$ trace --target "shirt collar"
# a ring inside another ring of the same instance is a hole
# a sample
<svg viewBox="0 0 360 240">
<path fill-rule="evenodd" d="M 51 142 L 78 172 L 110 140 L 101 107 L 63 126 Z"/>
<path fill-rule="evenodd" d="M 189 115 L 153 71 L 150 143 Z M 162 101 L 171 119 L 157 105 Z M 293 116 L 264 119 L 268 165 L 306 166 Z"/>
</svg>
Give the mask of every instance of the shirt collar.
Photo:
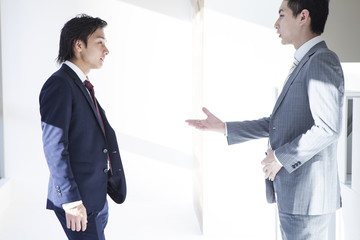
<svg viewBox="0 0 360 240">
<path fill-rule="evenodd" d="M 85 82 L 83 81 L 87 80 L 87 76 L 82 72 L 80 68 L 73 63 L 67 60 L 63 63 L 66 64 L 68 66 L 75 72 L 82 82 Z"/>
<path fill-rule="evenodd" d="M 311 48 L 317 44 L 322 41 L 324 41 L 322 37 L 323 36 L 318 36 L 311 39 L 305 43 L 296 51 L 294 56 L 296 60 L 300 62 L 305 55 Z"/>
</svg>

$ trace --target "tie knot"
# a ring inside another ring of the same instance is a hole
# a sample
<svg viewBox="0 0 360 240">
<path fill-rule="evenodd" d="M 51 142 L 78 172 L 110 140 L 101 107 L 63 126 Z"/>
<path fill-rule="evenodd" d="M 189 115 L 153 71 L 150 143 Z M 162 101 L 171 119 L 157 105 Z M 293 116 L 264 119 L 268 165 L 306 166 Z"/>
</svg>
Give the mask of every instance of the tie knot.
<svg viewBox="0 0 360 240">
<path fill-rule="evenodd" d="M 90 92 L 93 91 L 94 86 L 89 82 L 91 81 L 85 80 L 84 82 L 85 86 Z"/>
<path fill-rule="evenodd" d="M 299 62 L 295 57 L 293 64 L 295 66 L 296 66 L 300 63 Z"/>
</svg>

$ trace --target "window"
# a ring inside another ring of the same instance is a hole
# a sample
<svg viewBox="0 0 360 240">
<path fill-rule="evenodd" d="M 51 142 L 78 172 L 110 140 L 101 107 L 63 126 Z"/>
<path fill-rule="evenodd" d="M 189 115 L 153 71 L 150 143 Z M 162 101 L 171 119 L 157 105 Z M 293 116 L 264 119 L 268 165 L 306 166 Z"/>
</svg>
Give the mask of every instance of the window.
<svg viewBox="0 0 360 240">
<path fill-rule="evenodd" d="M 344 137 L 339 144 L 340 154 L 341 154 L 339 159 L 340 163 L 340 178 L 344 184 L 350 188 L 359 188 L 358 180 L 360 176 L 359 169 L 357 163 L 358 157 L 360 153 L 358 147 L 360 139 L 360 131 L 357 123 L 359 122 L 360 116 L 359 110 L 360 98 L 360 92 L 352 92 L 348 91 L 346 94 L 344 106 L 344 121 L 343 126 L 344 128 L 343 133 Z M 344 171 L 343 169 L 344 176 L 341 178 L 341 165 L 343 165 Z M 341 145 L 345 148 L 343 150 Z"/>
<path fill-rule="evenodd" d="M 352 146 L 353 148 L 352 140 L 352 136 L 353 116 L 353 98 L 346 98 L 347 103 L 345 106 L 347 105 L 347 119 L 344 120 L 347 121 L 347 129 L 346 133 L 347 139 L 347 145 L 346 164 L 346 173 L 345 184 L 350 186 L 351 188 L 352 168 Z"/>
</svg>

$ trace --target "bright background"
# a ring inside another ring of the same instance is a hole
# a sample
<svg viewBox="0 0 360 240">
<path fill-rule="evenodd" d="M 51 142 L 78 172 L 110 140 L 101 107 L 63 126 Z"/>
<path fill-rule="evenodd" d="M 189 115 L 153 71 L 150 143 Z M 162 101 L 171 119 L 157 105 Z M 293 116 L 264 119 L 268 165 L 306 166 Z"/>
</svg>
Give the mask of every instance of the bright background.
<svg viewBox="0 0 360 240">
<path fill-rule="evenodd" d="M 275 239 L 275 207 L 266 203 L 263 177 L 260 162 L 266 149 L 266 140 L 259 140 L 229 147 L 224 136 L 212 133 L 203 133 L 201 142 L 193 141 L 193 130 L 185 124 L 184 119 L 204 116 L 199 108 L 195 115 L 193 111 L 194 93 L 193 84 L 192 13 L 191 4 L 189 0 L 155 1 L 149 4 L 136 0 L 74 0 L 1 0 L 2 95 L 4 134 L 4 177 L 0 184 L 0 240 L 47 239 L 59 240 L 65 238 L 57 219 L 51 211 L 45 210 L 48 172 L 42 149 L 38 96 L 43 83 L 58 67 L 55 61 L 57 55 L 60 30 L 65 22 L 80 12 L 103 18 L 109 24 L 105 31 L 110 52 L 102 69 L 92 71 L 89 76 L 95 87 L 97 96 L 117 134 L 128 184 L 128 197 L 125 203 L 119 206 L 110 202 L 110 217 L 106 232 L 108 239 L 167 239 Z M 224 121 L 255 119 L 269 115 L 276 97 L 292 61 L 294 50 L 291 46 L 282 46 L 273 27 L 281 1 L 263 1 L 266 6 L 256 11 L 258 2 L 240 1 L 227 1 L 227 7 L 214 0 L 208 0 L 205 5 L 204 21 L 203 64 L 203 80 L 201 102 Z M 193 208 L 193 202 L 199 192 L 193 193 L 193 145 L 203 145 L 204 164 L 201 168 L 203 173 L 203 200 L 204 236 L 202 236 L 198 220 Z M 346 63 L 347 89 L 360 91 L 358 63 Z"/>
</svg>

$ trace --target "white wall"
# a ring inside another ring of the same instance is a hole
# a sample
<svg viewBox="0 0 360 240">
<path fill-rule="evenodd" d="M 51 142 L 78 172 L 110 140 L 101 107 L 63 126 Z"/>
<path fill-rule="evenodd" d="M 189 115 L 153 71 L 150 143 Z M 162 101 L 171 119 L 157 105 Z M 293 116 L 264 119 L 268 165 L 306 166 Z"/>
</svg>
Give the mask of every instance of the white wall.
<svg viewBox="0 0 360 240">
<path fill-rule="evenodd" d="M 235 9 L 231 15 L 222 10 L 217 11 L 216 6 L 218 1 L 205 1 L 204 16 L 204 74 L 203 85 L 204 105 L 217 116 L 224 121 L 249 120 L 256 119 L 270 115 L 275 99 L 276 88 L 280 86 L 285 78 L 293 57 L 293 47 L 282 46 L 274 28 L 269 28 L 276 20 L 278 8 L 281 4 L 272 3 L 271 8 L 267 8 L 267 12 L 272 14 L 261 15 L 258 11 L 252 13 L 260 20 L 255 22 L 240 13 L 235 16 Z M 203 138 L 204 159 L 203 163 L 204 185 L 204 229 L 205 235 L 216 235 L 225 239 L 275 239 L 275 206 L 267 204 L 265 196 L 265 184 L 262 171 L 261 161 L 267 148 L 267 139 L 262 139 L 228 147 L 224 136 L 212 133 L 204 133 Z M 222 7 L 230 10 L 245 6 L 255 9 L 254 3 L 250 3 L 246 1 L 226 1 Z M 268 22 L 264 26 L 259 22 Z"/>
<path fill-rule="evenodd" d="M 85 13 L 105 19 L 109 24 L 105 31 L 110 52 L 102 69 L 91 72 L 89 76 L 95 86 L 97 96 L 107 113 L 109 120 L 118 134 L 119 146 L 123 154 L 123 162 L 128 180 L 130 205 L 151 199 L 157 199 L 155 193 L 164 196 L 168 193 L 161 192 L 163 185 L 154 185 L 154 190 L 144 188 L 150 186 L 138 183 L 160 182 L 165 174 L 153 176 L 159 170 L 151 168 L 154 172 L 146 171 L 143 161 L 147 160 L 147 165 L 156 160 L 152 165 L 175 171 L 165 182 L 176 188 L 178 183 L 186 189 L 191 189 L 187 180 L 179 181 L 182 177 L 188 176 L 185 172 L 191 169 L 191 132 L 184 122 L 191 112 L 191 22 L 181 19 L 115 0 L 83 0 L 79 1 L 63 0 L 37 0 L 33 1 L 21 0 L 1 0 L 1 27 L 2 35 L 3 79 L 5 177 L 9 180 L 0 190 L 0 240 L 5 236 L 13 236 L 9 239 L 23 239 L 22 235 L 28 235 L 30 239 L 63 239 L 63 234 L 56 219 L 50 211 L 45 210 L 48 176 L 48 171 L 42 148 L 38 95 L 44 82 L 58 67 L 55 61 L 58 49 L 59 35 L 63 24 L 78 13 Z M 123 218 L 130 222 L 137 213 L 135 205 L 135 212 L 130 212 Z M 190 16 L 190 2 L 185 1 L 182 11 L 187 8 Z M 21 231 L 17 231 L 16 224 L 27 226 Z M 191 195 L 178 197 L 189 198 L 191 207 Z M 40 231 L 39 225 L 47 227 Z M 185 192 L 179 189 L 176 194 Z"/>
<path fill-rule="evenodd" d="M 360 8 L 360 2 L 356 0 L 331 0 L 330 3 L 330 8 L 329 15 L 327 23 L 324 34 L 325 38 L 328 40 L 327 43 L 330 48 L 337 53 L 339 57 L 342 62 L 360 62 L 360 48 L 356 47 L 360 40 L 360 32 L 355 28 L 356 24 L 360 22 L 360 16 L 358 12 Z"/>
<path fill-rule="evenodd" d="M 1 27 L 0 29 L 0 177 L 1 178 L 3 177 L 4 173 L 4 160 L 3 137 L 3 108 L 2 99 L 3 99 L 2 95 L 3 91 L 2 86 L 2 59 L 1 40 Z M 1 0 L 0 2 L 0 12 L 1 10 Z M 0 27 L 1 25 L 1 16 L 0 18 Z M 0 179 L 0 181 L 2 180 Z"/>
</svg>

